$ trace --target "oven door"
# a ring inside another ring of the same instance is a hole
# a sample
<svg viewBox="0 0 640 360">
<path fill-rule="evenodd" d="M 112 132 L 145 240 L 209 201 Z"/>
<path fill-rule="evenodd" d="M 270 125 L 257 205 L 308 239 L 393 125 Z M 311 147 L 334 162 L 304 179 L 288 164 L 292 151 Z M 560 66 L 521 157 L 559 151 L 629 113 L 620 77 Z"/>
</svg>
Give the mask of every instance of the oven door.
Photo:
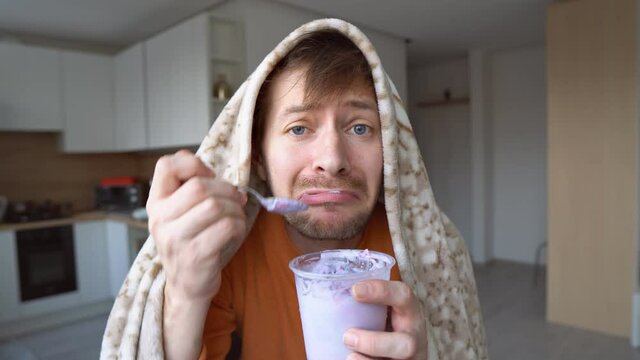
<svg viewBox="0 0 640 360">
<path fill-rule="evenodd" d="M 16 231 L 19 272 L 21 301 L 26 301 L 77 290 L 77 282 L 72 225 L 61 226 L 37 229 Z"/>
</svg>

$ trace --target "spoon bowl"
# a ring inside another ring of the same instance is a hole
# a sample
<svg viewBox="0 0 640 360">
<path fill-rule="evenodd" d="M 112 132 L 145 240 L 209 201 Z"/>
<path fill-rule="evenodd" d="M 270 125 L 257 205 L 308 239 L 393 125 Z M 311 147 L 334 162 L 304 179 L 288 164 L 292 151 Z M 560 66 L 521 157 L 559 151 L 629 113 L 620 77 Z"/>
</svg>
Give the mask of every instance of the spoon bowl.
<svg viewBox="0 0 640 360">
<path fill-rule="evenodd" d="M 303 211 L 307 210 L 309 207 L 308 205 L 300 201 L 293 199 L 282 197 L 266 197 L 262 196 L 259 192 L 254 189 L 250 187 L 243 187 L 239 190 L 249 193 L 255 197 L 261 205 L 268 211 L 273 213 L 284 214 Z"/>
</svg>

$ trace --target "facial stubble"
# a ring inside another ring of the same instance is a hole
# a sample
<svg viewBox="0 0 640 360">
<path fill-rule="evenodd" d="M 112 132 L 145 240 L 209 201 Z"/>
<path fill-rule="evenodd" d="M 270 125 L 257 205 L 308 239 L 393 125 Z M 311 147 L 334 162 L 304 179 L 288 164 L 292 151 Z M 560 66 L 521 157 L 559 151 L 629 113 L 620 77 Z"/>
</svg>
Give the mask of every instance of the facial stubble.
<svg viewBox="0 0 640 360">
<path fill-rule="evenodd" d="M 335 221 L 327 221 L 313 218 L 312 213 L 313 209 L 308 211 L 288 214 L 283 215 L 287 223 L 303 236 L 313 240 L 345 240 L 352 239 L 363 232 L 373 211 L 372 207 L 367 206 L 367 208 L 348 215 L 337 216 Z M 344 188 L 357 190 L 361 193 L 366 193 L 366 183 L 360 179 L 349 177 L 342 177 L 327 179 L 321 176 L 314 177 L 304 177 L 299 179 L 294 187 L 299 189 L 310 188 Z M 336 212 L 336 215 L 340 215 L 340 207 L 344 205 L 332 203 L 314 206 L 325 211 Z M 267 180 L 270 186 L 272 185 L 270 173 L 268 171 Z"/>
<path fill-rule="evenodd" d="M 339 216 L 337 221 L 329 222 L 313 219 L 309 212 L 295 213 L 285 215 L 285 219 L 289 225 L 301 234 L 306 237 L 313 240 L 346 240 L 354 238 L 363 232 L 369 220 L 372 210 L 372 208 L 359 212 L 349 217 Z M 329 203 L 321 206 L 327 211 L 336 211 L 337 205 Z"/>
</svg>

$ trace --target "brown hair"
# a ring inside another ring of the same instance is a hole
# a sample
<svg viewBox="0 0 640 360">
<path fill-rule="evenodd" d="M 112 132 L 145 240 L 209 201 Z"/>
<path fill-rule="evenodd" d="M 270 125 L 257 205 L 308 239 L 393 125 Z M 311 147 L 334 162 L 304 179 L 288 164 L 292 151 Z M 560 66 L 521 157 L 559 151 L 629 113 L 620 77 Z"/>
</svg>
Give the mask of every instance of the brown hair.
<svg viewBox="0 0 640 360">
<path fill-rule="evenodd" d="M 286 71 L 307 68 L 305 79 L 305 102 L 314 103 L 339 97 L 356 82 L 363 82 L 373 88 L 373 80 L 369 64 L 360 49 L 346 36 L 335 30 L 321 30 L 304 35 L 290 52 L 278 62 L 261 87 L 256 102 L 252 134 L 252 143 L 253 153 L 257 155 L 260 151 L 266 117 L 268 112 L 270 84 L 277 75 Z"/>
</svg>

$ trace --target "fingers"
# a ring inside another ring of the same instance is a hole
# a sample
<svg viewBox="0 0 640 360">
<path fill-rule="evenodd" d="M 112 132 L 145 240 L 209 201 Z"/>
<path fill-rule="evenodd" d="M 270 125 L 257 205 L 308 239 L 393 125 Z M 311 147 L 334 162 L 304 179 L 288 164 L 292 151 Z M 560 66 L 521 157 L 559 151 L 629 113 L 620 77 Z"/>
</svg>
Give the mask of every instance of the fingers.
<svg viewBox="0 0 640 360">
<path fill-rule="evenodd" d="M 240 192 L 231 184 L 219 179 L 214 179 L 207 177 L 199 177 L 192 177 L 167 198 L 157 201 L 151 210 L 155 218 L 162 221 L 177 219 L 198 204 L 212 197 L 219 198 L 223 198 L 244 204 L 246 201 L 246 196 Z"/>
<path fill-rule="evenodd" d="M 238 241 L 244 238 L 246 229 L 246 220 L 234 217 L 227 217 L 216 222 L 201 232 L 193 239 L 192 243 L 201 254 L 219 254 L 228 242 L 233 241 Z"/>
<path fill-rule="evenodd" d="M 215 176 L 212 171 L 203 164 L 201 160 L 197 158 L 191 153 L 185 150 L 182 150 L 173 155 L 166 155 L 159 159 L 156 165 L 149 197 L 153 199 L 166 197 L 173 193 L 183 182 L 195 176 L 209 177 L 211 178 Z"/>
<path fill-rule="evenodd" d="M 229 234 L 235 235 L 240 232 L 235 229 L 242 229 L 241 235 L 244 235 L 246 218 L 243 209 L 244 202 L 235 197 L 242 196 L 229 184 L 221 180 L 204 179 L 208 182 L 216 182 L 218 186 L 212 190 L 208 189 L 197 191 L 192 184 L 202 184 L 197 178 L 192 178 L 169 198 L 163 200 L 151 207 L 149 226 L 153 234 L 158 234 L 155 238 L 160 253 L 166 257 L 170 256 L 174 253 L 173 249 L 179 249 L 183 246 L 201 246 L 197 244 L 186 245 L 196 240 L 202 232 L 208 230 L 208 242 L 213 245 L 206 250 L 215 249 L 214 242 L 219 240 L 224 243 L 233 239 Z M 218 227 L 224 230 L 232 226 L 234 231 L 226 231 L 214 230 Z M 228 226 L 228 222 L 238 222 L 239 225 Z M 200 251 L 202 255 L 211 254 L 211 251 Z M 167 219 L 174 216 L 178 218 Z"/>
<path fill-rule="evenodd" d="M 223 197 L 209 197 L 199 203 L 175 220 L 171 222 L 169 226 L 174 229 L 170 237 L 176 240 L 193 238 L 201 232 L 213 224 L 227 217 L 243 221 L 245 220 L 245 215 L 241 205 L 238 200 L 231 199 Z"/>
<path fill-rule="evenodd" d="M 373 358 L 357 353 L 352 353 L 348 355 L 347 360 L 374 360 Z"/>
<path fill-rule="evenodd" d="M 155 226 L 158 222 L 162 223 L 176 219 L 201 202 L 210 197 L 224 197 L 238 201 L 246 204 L 246 195 L 241 193 L 232 185 L 220 179 L 215 179 L 214 173 L 189 151 L 181 150 L 175 154 L 162 157 L 157 163 L 147 208 L 150 218 L 150 226 Z"/>
<path fill-rule="evenodd" d="M 417 351 L 417 341 L 412 335 L 400 332 L 379 332 L 357 329 L 350 329 L 344 334 L 343 341 L 346 346 L 353 351 L 374 357 L 382 357 L 396 359 L 409 359 L 415 356 Z M 366 357 L 356 357 L 360 354 L 356 354 L 354 359 L 361 359 L 359 358 L 369 359 Z"/>
<path fill-rule="evenodd" d="M 372 280 L 367 280 L 355 284 L 352 289 L 352 294 L 355 299 L 360 302 L 392 306 L 394 311 L 399 315 L 403 315 L 408 314 L 413 315 L 416 310 L 419 310 L 419 305 L 409 286 L 402 282 L 398 281 Z"/>
<path fill-rule="evenodd" d="M 348 341 L 352 341 L 353 350 L 374 357 L 389 357 L 393 359 L 423 358 L 426 354 L 427 348 L 427 335 L 423 313 L 418 300 L 408 285 L 400 281 L 368 280 L 357 283 L 352 289 L 352 295 L 359 302 L 391 306 L 391 324 L 394 332 L 374 332 L 357 329 L 350 329 L 345 335 L 345 346 Z"/>
<path fill-rule="evenodd" d="M 220 285 L 219 273 L 224 265 L 221 257 L 222 251 L 229 242 L 240 241 L 244 238 L 246 229 L 246 220 L 241 206 L 237 201 L 220 198 L 209 198 L 198 205 L 176 220 L 169 222 L 157 223 L 152 231 L 157 234 L 154 238 L 161 260 L 165 269 L 168 283 L 179 297 L 185 299 L 209 299 L 217 293 Z"/>
</svg>

